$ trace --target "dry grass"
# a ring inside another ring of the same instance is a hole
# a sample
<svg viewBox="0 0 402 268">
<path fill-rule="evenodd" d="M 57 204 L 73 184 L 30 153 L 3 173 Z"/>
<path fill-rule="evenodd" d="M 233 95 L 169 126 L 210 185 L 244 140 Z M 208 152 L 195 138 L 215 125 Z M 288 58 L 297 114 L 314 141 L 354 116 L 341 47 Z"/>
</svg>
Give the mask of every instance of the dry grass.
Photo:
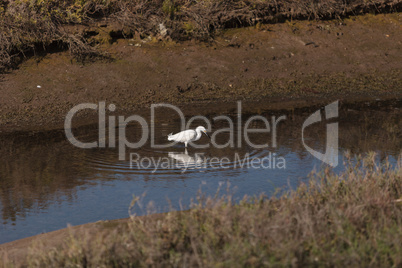
<svg viewBox="0 0 402 268">
<path fill-rule="evenodd" d="M 119 23 L 122 32 L 130 36 L 137 34 L 144 36 L 150 35 L 179 40 L 193 38 L 204 40 L 209 40 L 223 29 L 234 27 L 250 26 L 260 23 L 273 23 L 290 19 L 319 19 L 338 18 L 354 14 L 359 14 L 367 12 L 383 12 L 400 10 L 401 0 L 353 0 L 349 1 L 331 0 L 231 0 L 203 0 L 199 1 L 187 0 L 70 0 L 63 1 L 51 0 L 7 0 L 0 2 L 0 71 L 14 66 L 22 60 L 26 54 L 53 47 L 61 49 L 69 49 L 72 55 L 79 60 L 85 60 L 103 55 L 100 51 L 88 42 L 88 38 L 81 32 L 69 32 L 65 26 L 78 24 L 89 25 L 104 18 Z M 166 28 L 166 32 L 160 30 Z"/>
<path fill-rule="evenodd" d="M 83 23 L 91 19 L 91 15 L 95 14 L 101 10 L 107 10 L 106 6 L 98 3 L 106 1 L 96 0 L 87 1 L 79 0 L 69 0 L 65 1 L 49 0 L 10 0 L 0 2 L 0 70 L 13 66 L 21 61 L 28 53 L 32 54 L 50 47 L 55 47 L 63 49 L 68 48 L 73 56 L 79 60 L 83 60 L 95 55 L 100 55 L 99 51 L 89 45 L 83 37 L 81 33 L 70 33 L 63 27 L 67 25 Z"/>
<path fill-rule="evenodd" d="M 373 154 L 353 164 L 349 163 L 347 170 L 340 175 L 333 174 L 328 170 L 312 174 L 309 184 L 302 184 L 297 190 L 278 197 L 245 197 L 242 201 L 234 203 L 230 195 L 222 197 L 205 197 L 200 195 L 188 211 L 172 212 L 162 215 L 159 219 L 154 217 L 133 217 L 127 226 L 93 236 L 71 238 L 62 248 L 44 252 L 37 247 L 31 249 L 27 262 L 30 267 L 132 267 L 143 266 L 162 267 L 259 267 L 263 266 L 354 267 L 400 267 L 402 263 L 402 185 L 401 162 L 397 168 L 391 168 L 389 164 L 377 165 Z"/>
</svg>

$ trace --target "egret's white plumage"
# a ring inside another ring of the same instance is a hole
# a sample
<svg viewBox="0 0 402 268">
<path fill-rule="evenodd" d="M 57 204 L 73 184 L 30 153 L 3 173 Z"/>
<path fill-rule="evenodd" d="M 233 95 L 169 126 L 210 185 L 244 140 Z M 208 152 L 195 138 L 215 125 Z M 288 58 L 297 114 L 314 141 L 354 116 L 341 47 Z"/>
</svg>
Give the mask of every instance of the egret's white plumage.
<svg viewBox="0 0 402 268">
<path fill-rule="evenodd" d="M 191 129 L 182 131 L 178 133 L 173 135 L 172 133 L 168 135 L 168 140 L 171 141 L 181 142 L 185 143 L 185 147 L 187 147 L 187 145 L 189 142 L 199 140 L 201 137 L 202 133 L 206 134 L 209 138 L 209 136 L 206 131 L 206 129 L 202 126 L 198 126 L 195 130 Z"/>
</svg>

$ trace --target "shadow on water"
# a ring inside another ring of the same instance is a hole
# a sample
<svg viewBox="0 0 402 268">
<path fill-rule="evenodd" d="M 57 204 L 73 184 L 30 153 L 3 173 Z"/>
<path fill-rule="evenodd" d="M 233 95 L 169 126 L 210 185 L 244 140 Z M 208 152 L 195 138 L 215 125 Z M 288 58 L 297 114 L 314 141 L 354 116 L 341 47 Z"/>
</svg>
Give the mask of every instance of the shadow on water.
<svg viewBox="0 0 402 268">
<path fill-rule="evenodd" d="M 235 132 L 233 136 L 228 132 L 221 132 L 215 135 L 216 143 L 222 145 L 233 140 L 233 147 L 185 148 L 180 144 L 155 149 L 149 141 L 139 149 L 127 149 L 123 160 L 119 160 L 119 148 L 82 149 L 73 146 L 66 138 L 63 130 L 44 133 L 14 133 L 0 135 L 0 205 L 2 222 L 0 226 L 0 243 L 66 227 L 67 223 L 75 225 L 94 221 L 127 217 L 129 204 L 133 197 L 146 193 L 145 202 L 153 201 L 159 212 L 188 206 L 200 188 L 206 194 L 214 194 L 220 185 L 228 182 L 235 191 L 235 198 L 245 195 L 272 194 L 279 188 L 285 189 L 296 187 L 312 170 L 326 167 L 306 151 L 301 140 L 301 131 L 303 123 L 314 110 L 306 110 L 260 113 L 271 122 L 271 117 L 285 115 L 286 119 L 277 125 L 276 138 L 271 133 L 253 133 L 249 135 L 254 144 L 269 144 L 266 148 L 257 149 L 236 135 L 238 128 L 236 115 L 228 115 L 233 119 Z M 342 154 L 347 151 L 354 155 L 373 151 L 379 153 L 378 162 L 388 159 L 395 164 L 402 151 L 402 122 L 401 101 L 390 103 L 368 103 L 352 107 L 340 106 L 338 122 L 339 126 L 340 165 L 333 170 L 337 173 L 343 169 Z M 178 119 L 160 112 L 156 117 L 155 144 L 167 145 L 166 135 L 180 130 Z M 305 144 L 318 151 L 324 152 L 326 140 L 326 122 L 320 122 L 305 129 Z M 81 141 L 93 141 L 98 139 L 98 126 L 88 126 L 74 130 L 74 135 Z M 126 128 L 127 140 L 133 142 L 141 140 L 141 129 L 134 124 Z M 232 127 L 226 120 L 213 120 L 214 115 L 210 115 L 213 133 L 220 129 Z M 262 121 L 252 121 L 250 128 L 263 129 L 264 125 Z M 198 141 L 197 145 L 210 144 L 208 138 L 204 137 Z M 252 115 L 242 114 L 242 126 Z M 203 125 L 203 121 L 194 120 L 192 127 Z M 136 211 L 136 215 L 146 213 L 145 209 Z"/>
</svg>

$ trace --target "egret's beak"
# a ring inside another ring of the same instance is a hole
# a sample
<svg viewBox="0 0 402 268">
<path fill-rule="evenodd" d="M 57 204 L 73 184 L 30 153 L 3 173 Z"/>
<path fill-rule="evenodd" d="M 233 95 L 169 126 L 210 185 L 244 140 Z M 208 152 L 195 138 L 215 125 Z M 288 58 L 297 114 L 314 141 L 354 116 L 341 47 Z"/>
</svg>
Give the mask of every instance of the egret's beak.
<svg viewBox="0 0 402 268">
<path fill-rule="evenodd" d="M 211 139 L 211 138 L 207 133 L 206 131 L 202 132 L 209 138 Z"/>
</svg>

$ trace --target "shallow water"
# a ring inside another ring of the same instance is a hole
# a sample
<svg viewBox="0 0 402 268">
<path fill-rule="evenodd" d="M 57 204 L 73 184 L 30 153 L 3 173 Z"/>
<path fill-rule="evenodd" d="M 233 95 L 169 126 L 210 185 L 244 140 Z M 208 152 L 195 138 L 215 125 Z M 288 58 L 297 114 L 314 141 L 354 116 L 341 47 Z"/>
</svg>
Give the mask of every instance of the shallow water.
<svg viewBox="0 0 402 268">
<path fill-rule="evenodd" d="M 242 135 L 240 142 L 236 134 L 239 117 L 235 114 L 228 115 L 234 120 L 234 147 L 221 149 L 213 147 L 201 149 L 190 147 L 186 149 L 180 144 L 158 149 L 153 148 L 148 142 L 139 149 L 128 149 L 123 155 L 126 160 L 119 160 L 119 148 L 109 148 L 110 143 L 106 141 L 106 148 L 86 149 L 77 148 L 70 143 L 62 130 L 45 133 L 15 133 L 0 136 L 0 206 L 2 221 L 0 225 L 0 243 L 6 242 L 66 227 L 68 223 L 74 225 L 97 221 L 128 217 L 130 212 L 138 215 L 188 208 L 200 189 L 204 194 L 214 195 L 219 187 L 222 194 L 227 192 L 227 187 L 236 199 L 246 195 L 273 194 L 278 189 L 284 190 L 297 187 L 300 182 L 306 181 L 310 171 L 330 167 L 311 155 L 302 144 L 301 130 L 303 123 L 317 108 L 307 109 L 272 113 L 268 111 L 260 113 L 271 123 L 271 117 L 285 115 L 286 119 L 279 123 L 276 132 L 276 140 L 272 135 L 272 123 L 270 133 L 250 134 L 250 140 L 256 144 L 269 144 L 267 148 L 257 149 L 247 144 Z M 366 153 L 370 151 L 378 152 L 378 162 L 388 160 L 395 166 L 402 151 L 402 106 L 400 101 L 359 104 L 354 107 L 340 106 L 339 117 L 328 121 L 339 123 L 339 165 L 333 169 L 336 173 L 344 169 L 343 153 L 348 150 L 353 155 Z M 180 131 L 180 125 L 177 118 L 160 113 L 155 119 L 155 143 L 167 144 L 166 136 L 170 133 Z M 326 145 L 326 121 L 306 127 L 304 135 L 305 143 L 316 151 L 324 152 Z M 78 140 L 90 142 L 98 139 L 98 126 L 86 126 L 72 131 Z M 126 128 L 127 140 L 134 142 L 140 139 L 141 128 L 134 124 Z M 210 134 L 230 126 L 225 120 L 213 122 Z M 232 138 L 228 132 L 222 132 L 215 137 L 218 144 L 224 144 Z M 145 193 L 139 205 L 129 211 L 129 207 L 134 195 L 139 197 Z M 251 128 L 264 128 L 263 121 L 253 121 Z M 241 127 L 253 115 L 242 114 Z M 210 144 L 208 137 L 202 137 L 196 144 Z M 203 125 L 202 121 L 196 120 L 192 126 Z M 151 209 L 147 205 L 150 201 L 154 202 Z M 210 120 L 217 115 L 207 115 Z"/>
</svg>

